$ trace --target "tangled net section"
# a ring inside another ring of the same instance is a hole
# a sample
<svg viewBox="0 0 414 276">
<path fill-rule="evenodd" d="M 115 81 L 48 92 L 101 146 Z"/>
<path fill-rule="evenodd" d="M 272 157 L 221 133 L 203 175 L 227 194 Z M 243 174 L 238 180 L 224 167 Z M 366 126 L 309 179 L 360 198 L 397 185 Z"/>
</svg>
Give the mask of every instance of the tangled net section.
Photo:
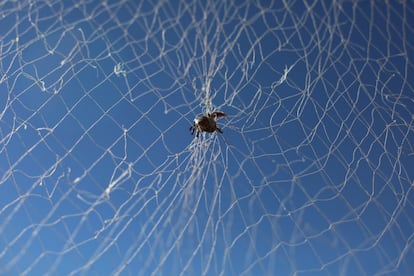
<svg viewBox="0 0 414 276">
<path fill-rule="evenodd" d="M 414 254 L 414 86 L 414 4 L 409 1 L 225 1 L 35 1 L 2 1 L 0 8 L 0 273 L 26 275 L 58 274 L 63 275 L 96 274 L 169 275 L 339 275 L 412 274 Z M 216 122 L 223 132 L 201 133 L 197 139 L 187 131 L 196 116 L 216 111 L 228 114 Z"/>
</svg>

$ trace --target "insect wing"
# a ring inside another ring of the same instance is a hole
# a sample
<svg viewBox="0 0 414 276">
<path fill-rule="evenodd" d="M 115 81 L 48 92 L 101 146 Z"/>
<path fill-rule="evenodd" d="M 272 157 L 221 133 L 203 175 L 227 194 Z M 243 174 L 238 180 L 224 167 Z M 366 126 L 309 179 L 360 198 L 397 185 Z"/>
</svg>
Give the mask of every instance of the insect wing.
<svg viewBox="0 0 414 276">
<path fill-rule="evenodd" d="M 213 112 L 212 115 L 214 117 L 220 118 L 221 117 L 226 117 L 227 115 L 225 113 L 221 112 Z"/>
</svg>

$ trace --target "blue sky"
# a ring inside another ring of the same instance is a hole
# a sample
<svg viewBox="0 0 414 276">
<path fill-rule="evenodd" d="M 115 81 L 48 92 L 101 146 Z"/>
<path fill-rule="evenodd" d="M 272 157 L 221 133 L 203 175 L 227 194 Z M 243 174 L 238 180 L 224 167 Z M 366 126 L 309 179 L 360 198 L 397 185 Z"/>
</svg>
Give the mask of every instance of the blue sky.
<svg viewBox="0 0 414 276">
<path fill-rule="evenodd" d="M 410 77 L 413 73 L 413 5 L 409 3 L 360 1 L 333 4 L 329 1 L 280 3 L 275 1 L 269 4 L 228 2 L 194 3 L 106 2 L 90 1 L 77 4 L 59 1 L 47 3 L 35 1 L 31 4 L 8 2 L 1 7 L 0 120 L 0 272 L 8 274 L 105 274 L 264 275 L 287 274 L 314 275 L 370 275 L 382 273 L 412 274 L 413 190 L 413 85 Z M 203 134 L 197 139 L 187 131 L 196 115 L 220 109 L 228 115 L 217 122 L 224 133 Z"/>
</svg>

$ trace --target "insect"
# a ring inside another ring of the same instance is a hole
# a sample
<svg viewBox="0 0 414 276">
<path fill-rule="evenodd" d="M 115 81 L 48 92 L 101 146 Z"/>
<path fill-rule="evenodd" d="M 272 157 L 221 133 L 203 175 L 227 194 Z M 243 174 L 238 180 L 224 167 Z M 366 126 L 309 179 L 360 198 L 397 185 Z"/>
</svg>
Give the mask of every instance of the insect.
<svg viewBox="0 0 414 276">
<path fill-rule="evenodd" d="M 219 131 L 217 132 L 223 133 L 221 129 L 221 128 L 218 127 L 216 123 L 216 119 L 221 117 L 225 117 L 227 116 L 225 113 L 221 112 L 215 112 L 211 113 L 207 113 L 206 115 L 202 115 L 198 116 L 194 119 L 193 126 L 191 126 L 189 130 L 190 130 L 192 136 L 196 131 L 196 136 L 198 139 L 200 131 L 201 132 L 206 132 L 211 133 L 215 131 Z"/>
</svg>

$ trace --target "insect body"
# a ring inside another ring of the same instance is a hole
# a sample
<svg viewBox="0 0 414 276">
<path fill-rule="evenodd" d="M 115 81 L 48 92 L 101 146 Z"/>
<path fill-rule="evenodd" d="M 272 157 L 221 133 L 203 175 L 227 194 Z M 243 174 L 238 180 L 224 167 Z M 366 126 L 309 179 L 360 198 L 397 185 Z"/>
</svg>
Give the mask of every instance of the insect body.
<svg viewBox="0 0 414 276">
<path fill-rule="evenodd" d="M 202 132 L 206 132 L 211 133 L 215 131 L 222 133 L 222 129 L 218 127 L 216 123 L 216 119 L 220 117 L 224 117 L 228 116 L 225 113 L 221 112 L 213 112 L 212 114 L 208 113 L 205 115 L 201 115 L 196 117 L 194 121 L 192 126 L 190 128 L 191 135 L 193 135 L 195 131 L 196 133 L 196 137 L 199 137 L 199 133 Z"/>
</svg>

